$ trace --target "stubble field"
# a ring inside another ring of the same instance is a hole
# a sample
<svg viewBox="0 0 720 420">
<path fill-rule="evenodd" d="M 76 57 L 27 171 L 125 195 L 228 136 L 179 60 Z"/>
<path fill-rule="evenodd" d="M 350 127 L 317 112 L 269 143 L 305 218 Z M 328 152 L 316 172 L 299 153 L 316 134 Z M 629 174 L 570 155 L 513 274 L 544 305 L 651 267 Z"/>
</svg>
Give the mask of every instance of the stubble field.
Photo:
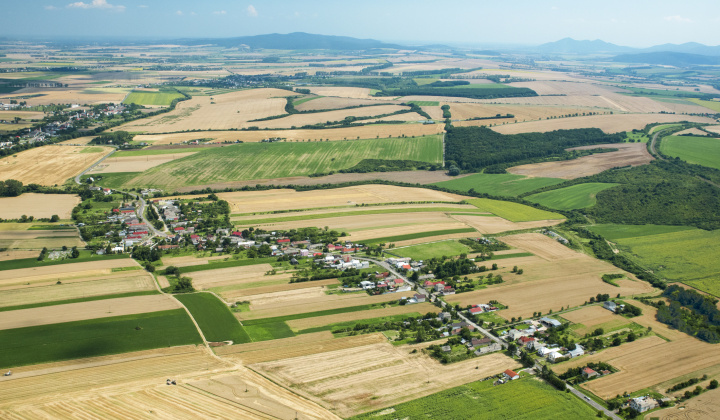
<svg viewBox="0 0 720 420">
<path fill-rule="evenodd" d="M 93 147 L 98 152 L 85 153 L 86 147 L 76 146 L 42 146 L 0 159 L 0 179 L 14 179 L 27 184 L 33 183 L 46 186 L 61 185 L 68 179 L 78 174 L 112 150 L 105 147 Z"/>
<path fill-rule="evenodd" d="M 502 134 L 515 134 L 533 132 L 546 132 L 555 130 L 566 129 L 588 128 L 592 127 L 600 129 L 607 133 L 613 133 L 641 129 L 650 123 L 666 123 L 684 120 L 692 122 L 710 123 L 714 122 L 711 118 L 685 115 L 681 116 L 669 114 L 607 114 L 609 115 L 585 116 L 510 124 L 492 127 L 493 130 Z"/>
<path fill-rule="evenodd" d="M 73 208 L 80 203 L 80 199 L 78 195 L 64 194 L 47 194 L 25 193 L 17 197 L 4 197 L 0 198 L 0 218 L 7 219 L 19 219 L 22 215 L 33 216 L 36 218 L 49 218 L 53 215 L 57 215 L 62 219 L 69 219 Z"/>
</svg>

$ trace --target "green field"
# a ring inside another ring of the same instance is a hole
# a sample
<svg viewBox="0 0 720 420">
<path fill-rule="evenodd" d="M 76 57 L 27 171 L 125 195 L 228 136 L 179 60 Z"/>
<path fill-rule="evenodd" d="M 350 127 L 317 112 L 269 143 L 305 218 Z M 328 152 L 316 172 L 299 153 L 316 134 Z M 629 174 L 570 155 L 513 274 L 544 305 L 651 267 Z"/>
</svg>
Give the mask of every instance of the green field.
<svg viewBox="0 0 720 420">
<path fill-rule="evenodd" d="M 716 101 L 710 101 L 692 98 L 688 100 L 696 104 L 710 109 L 716 112 L 720 112 L 720 102 Z"/>
<path fill-rule="evenodd" d="M 381 208 L 372 210 L 363 210 L 343 212 L 334 212 L 315 214 L 307 214 L 291 216 L 285 216 L 273 218 L 266 218 L 237 221 L 236 225 L 241 226 L 248 226 L 272 223 L 291 221 L 311 220 L 338 217 L 354 216 L 378 214 L 405 213 L 430 212 L 444 212 L 455 213 L 459 212 L 471 214 L 474 214 L 472 209 L 462 209 L 447 207 L 448 208 L 434 207 L 426 208 L 393 208 L 385 209 Z M 478 214 L 483 214 L 480 210 L 476 210 Z"/>
<path fill-rule="evenodd" d="M 181 155 L 187 153 L 193 153 L 198 152 L 202 150 L 207 150 L 211 147 L 187 147 L 189 148 L 167 149 L 143 149 L 122 151 L 118 151 L 112 155 L 112 158 L 121 157 L 133 157 L 140 156 L 159 155 L 174 154 Z"/>
<path fill-rule="evenodd" d="M 680 226 L 650 226 L 630 227 L 619 225 L 601 225 L 588 228 L 616 242 L 619 249 L 628 256 L 630 256 L 645 268 L 652 270 L 655 274 L 668 280 L 682 282 L 716 296 L 720 297 L 720 280 L 717 275 L 720 271 L 720 261 L 717 257 L 717 251 L 720 247 L 720 230 L 710 231 Z M 634 231 L 638 232 L 638 236 L 628 236 Z"/>
<path fill-rule="evenodd" d="M 637 142 L 646 143 L 649 139 L 649 137 L 642 131 L 641 131 L 637 133 L 633 133 L 632 131 L 627 131 L 626 134 L 628 141 L 632 140 L 637 143 Z"/>
<path fill-rule="evenodd" d="M 100 147 L 85 147 L 79 152 L 82 153 L 98 153 L 106 151 L 107 149 Z"/>
<path fill-rule="evenodd" d="M 0 265 L 0 271 L 25 268 L 29 268 L 68 264 L 93 261 L 111 260 L 116 259 L 131 258 L 126 254 L 96 255 L 90 251 L 80 250 L 80 257 L 73 259 L 54 260 L 46 259 L 43 261 L 38 261 L 37 258 L 33 258 L 19 259 L 4 261 Z"/>
<path fill-rule="evenodd" d="M 437 101 L 411 101 L 407 103 L 414 104 L 415 104 L 419 106 L 439 106 L 439 102 Z M 436 80 L 428 79 L 419 79 L 422 80 L 432 80 L 428 83 L 432 83 Z"/>
<path fill-rule="evenodd" d="M 199 293 L 176 295 L 176 298 L 189 310 L 205 336 L 206 340 L 214 342 L 226 341 L 231 340 L 234 344 L 251 342 L 250 338 L 238 321 L 230 311 L 228 307 L 213 294 L 205 292 Z"/>
<path fill-rule="evenodd" d="M 354 420 L 435 419 L 511 419 L 515 420 L 572 419 L 593 419 L 597 412 L 571 393 L 561 392 L 540 380 L 530 377 L 526 377 L 494 387 L 492 380 L 471 383 L 443 391 L 421 398 L 393 406 L 393 410 L 381 410 L 363 414 L 350 418 Z"/>
<path fill-rule="evenodd" d="M 180 269 L 183 274 L 187 273 L 224 268 L 228 268 L 252 265 L 270 263 L 276 262 L 278 258 L 272 257 L 268 258 L 242 259 L 207 263 L 209 264 L 202 264 L 187 266 L 185 266 Z"/>
<path fill-rule="evenodd" d="M 133 104 L 155 106 L 169 106 L 174 99 L 180 98 L 184 98 L 184 96 L 176 92 L 160 92 L 141 91 L 137 92 L 132 92 L 127 96 L 123 102 L 125 104 Z"/>
<path fill-rule="evenodd" d="M 433 231 L 412 233 L 412 234 L 399 235 L 388 237 L 369 239 L 361 242 L 367 245 L 396 242 L 421 238 L 445 235 L 460 233 L 468 233 L 470 237 L 478 232 L 472 228 L 459 228 L 461 229 L 456 229 Z"/>
<path fill-rule="evenodd" d="M 455 190 L 466 191 L 473 189 L 477 192 L 497 196 L 511 196 L 513 197 L 545 187 L 565 182 L 563 179 L 551 178 L 529 178 L 521 175 L 507 174 L 473 174 L 473 175 L 433 184 L 438 186 Z"/>
<path fill-rule="evenodd" d="M 660 151 L 667 156 L 677 157 L 689 163 L 701 165 L 717 169 L 720 169 L 720 139 L 704 137 L 680 136 L 668 136 L 663 138 L 660 144 Z"/>
<path fill-rule="evenodd" d="M 364 159 L 394 159 L 438 163 L 442 161 L 442 143 L 439 134 L 416 138 L 397 138 L 326 142 L 248 143 L 209 149 L 152 168 L 133 177 L 126 174 L 107 174 L 102 181 L 103 185 L 111 187 L 128 186 L 151 186 L 169 190 L 176 187 L 208 184 L 222 182 L 301 176 L 350 168 L 354 166 Z"/>
<path fill-rule="evenodd" d="M 543 192 L 525 197 L 526 200 L 537 203 L 550 208 L 561 210 L 570 210 L 583 208 L 592 206 L 596 204 L 596 194 L 601 191 L 619 184 L 603 183 L 584 183 L 554 190 Z"/>
<path fill-rule="evenodd" d="M 424 244 L 420 244 L 406 247 L 388 250 L 389 251 L 402 257 L 410 257 L 415 260 L 427 260 L 434 257 L 439 258 L 443 256 L 451 257 L 460 255 L 462 253 L 468 253 L 472 251 L 469 247 L 453 240 L 446 240 L 446 241 Z"/>
<path fill-rule="evenodd" d="M 0 368 L 7 368 L 25 365 L 137 351 L 165 347 L 203 343 L 194 324 L 183 309 L 172 310 L 140 314 L 13 329 L 0 331 Z"/>
<path fill-rule="evenodd" d="M 677 127 L 681 126 L 683 124 L 661 124 L 663 125 L 659 125 L 652 127 L 651 131 L 650 129 L 650 134 L 654 134 L 654 133 L 668 128 Z"/>
<path fill-rule="evenodd" d="M 513 222 L 544 220 L 548 219 L 551 220 L 564 219 L 564 217 L 560 214 L 538 209 L 525 205 L 517 203 L 482 198 L 467 200 L 467 201 L 482 210 L 489 212 Z"/>
</svg>

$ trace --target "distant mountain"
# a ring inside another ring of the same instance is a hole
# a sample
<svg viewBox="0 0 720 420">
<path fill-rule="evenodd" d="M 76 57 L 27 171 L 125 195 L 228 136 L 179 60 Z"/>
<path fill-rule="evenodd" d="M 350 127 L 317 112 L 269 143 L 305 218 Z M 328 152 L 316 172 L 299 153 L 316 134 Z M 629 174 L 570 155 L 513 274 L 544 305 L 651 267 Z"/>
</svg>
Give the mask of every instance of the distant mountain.
<svg viewBox="0 0 720 420">
<path fill-rule="evenodd" d="M 720 56 L 720 46 L 709 46 L 694 42 L 687 42 L 689 43 L 677 44 L 663 44 L 639 50 L 643 52 L 674 52 L 691 54 L 695 54 L 715 56 Z"/>
<path fill-rule="evenodd" d="M 333 36 L 312 34 L 300 32 L 285 34 L 272 34 L 227 38 L 205 39 L 191 39 L 179 40 L 178 42 L 185 45 L 212 44 L 224 47 L 241 47 L 246 46 L 252 49 L 269 49 L 292 50 L 315 49 L 342 50 L 364 50 L 385 48 L 392 49 L 406 48 L 395 44 L 389 44 L 371 39 L 360 39 L 342 36 Z"/>
<path fill-rule="evenodd" d="M 600 40 L 577 40 L 570 38 L 565 38 L 558 41 L 543 44 L 534 48 L 535 51 L 543 53 L 551 53 L 560 54 L 564 53 L 583 54 L 612 53 L 621 53 L 635 51 L 630 47 L 620 46 Z"/>
<path fill-rule="evenodd" d="M 720 65 L 720 57 L 696 54 L 691 54 L 667 51 L 660 52 L 656 52 L 632 54 L 623 54 L 612 58 L 612 61 L 627 63 L 636 63 L 677 66 L 680 67 L 696 65 Z"/>
</svg>

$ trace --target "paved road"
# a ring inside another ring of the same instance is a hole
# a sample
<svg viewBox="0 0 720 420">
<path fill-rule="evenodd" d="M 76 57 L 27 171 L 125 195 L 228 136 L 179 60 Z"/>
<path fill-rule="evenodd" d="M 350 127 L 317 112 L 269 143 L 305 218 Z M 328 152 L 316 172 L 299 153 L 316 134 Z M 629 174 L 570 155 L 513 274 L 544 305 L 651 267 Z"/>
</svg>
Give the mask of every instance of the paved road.
<svg viewBox="0 0 720 420">
<path fill-rule="evenodd" d="M 103 157 L 91 166 L 76 176 L 75 179 L 76 184 L 81 184 L 80 177 L 93 169 L 99 164 L 109 157 L 117 151 L 117 149 L 113 149 L 110 153 Z"/>
<path fill-rule="evenodd" d="M 606 409 L 570 385 L 566 385 L 569 390 L 579 398 L 583 401 L 591 406 L 597 410 L 601 411 L 607 416 L 614 420 L 623 420 L 612 412 Z"/>
</svg>

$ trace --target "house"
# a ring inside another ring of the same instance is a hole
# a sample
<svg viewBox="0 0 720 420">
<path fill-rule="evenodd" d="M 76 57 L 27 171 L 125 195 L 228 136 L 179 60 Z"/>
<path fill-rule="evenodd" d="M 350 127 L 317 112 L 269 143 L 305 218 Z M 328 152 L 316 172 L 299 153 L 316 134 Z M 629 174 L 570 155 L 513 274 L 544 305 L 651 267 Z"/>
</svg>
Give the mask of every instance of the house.
<svg viewBox="0 0 720 420">
<path fill-rule="evenodd" d="M 442 351 L 447 353 L 452 351 L 450 350 L 452 350 L 450 346 L 446 345 L 447 346 L 442 346 L 441 349 Z"/>
<path fill-rule="evenodd" d="M 563 356 L 560 352 L 556 351 L 554 351 L 549 353 L 547 359 L 552 362 L 554 363 L 557 361 L 558 361 L 563 358 Z"/>
<path fill-rule="evenodd" d="M 453 295 L 457 292 L 452 287 L 448 286 L 446 286 L 443 291 L 443 295 Z"/>
<path fill-rule="evenodd" d="M 584 377 L 587 379 L 594 377 L 598 375 L 598 373 L 592 369 L 588 367 L 584 367 L 581 371 L 583 377 Z"/>
<path fill-rule="evenodd" d="M 375 288 L 375 283 L 374 283 L 370 281 L 361 281 L 360 283 L 362 288 L 366 290 Z"/>
<path fill-rule="evenodd" d="M 572 358 L 584 355 L 584 349 L 581 345 L 577 344 L 575 349 L 568 352 L 568 355 Z"/>
<path fill-rule="evenodd" d="M 502 346 L 500 344 L 496 343 L 492 343 L 492 344 L 480 348 L 475 351 L 474 353 L 476 356 L 480 356 L 484 354 L 496 351 L 502 350 Z"/>
<path fill-rule="evenodd" d="M 558 352 L 559 348 L 554 348 L 542 347 L 537 350 L 537 354 L 542 357 L 548 356 L 550 354 L 554 352 Z"/>
<path fill-rule="evenodd" d="M 108 195 L 112 194 L 112 190 L 111 189 L 103 188 L 102 190 L 104 195 Z"/>
<path fill-rule="evenodd" d="M 633 398 L 630 403 L 630 408 L 631 408 L 639 413 L 643 413 L 644 412 L 658 407 L 658 404 L 656 400 L 647 396 L 642 396 L 644 397 Z"/>
<path fill-rule="evenodd" d="M 522 346 L 527 348 L 531 348 L 535 339 L 536 338 L 523 336 L 518 339 L 518 343 Z"/>
<path fill-rule="evenodd" d="M 278 238 L 277 243 L 282 244 L 290 243 L 290 239 L 286 238 L 284 239 L 279 239 Z"/>
<path fill-rule="evenodd" d="M 426 296 L 422 294 L 416 294 L 415 293 L 414 298 L 418 303 L 422 303 L 425 302 L 426 298 Z"/>
<path fill-rule="evenodd" d="M 519 379 L 519 374 L 509 369 L 508 369 L 504 371 L 503 374 L 508 380 L 514 380 Z"/>
<path fill-rule="evenodd" d="M 492 343 L 492 339 L 488 338 L 484 338 L 480 339 L 476 338 L 472 338 L 470 342 L 470 344 L 474 347 L 482 346 L 483 345 Z"/>
<path fill-rule="evenodd" d="M 604 308 L 609 310 L 612 312 L 616 312 L 617 306 L 617 305 L 615 302 L 611 301 L 605 301 L 603 305 Z"/>
<path fill-rule="evenodd" d="M 442 321 L 447 321 L 451 320 L 451 314 L 448 312 L 442 312 L 438 314 L 438 318 Z"/>
<path fill-rule="evenodd" d="M 540 319 L 541 324 L 542 324 L 547 327 L 550 328 L 558 327 L 562 325 L 560 321 L 546 317 L 544 317 Z"/>
<path fill-rule="evenodd" d="M 401 285 L 405 282 L 403 280 L 398 278 L 393 281 L 396 287 Z"/>
</svg>

